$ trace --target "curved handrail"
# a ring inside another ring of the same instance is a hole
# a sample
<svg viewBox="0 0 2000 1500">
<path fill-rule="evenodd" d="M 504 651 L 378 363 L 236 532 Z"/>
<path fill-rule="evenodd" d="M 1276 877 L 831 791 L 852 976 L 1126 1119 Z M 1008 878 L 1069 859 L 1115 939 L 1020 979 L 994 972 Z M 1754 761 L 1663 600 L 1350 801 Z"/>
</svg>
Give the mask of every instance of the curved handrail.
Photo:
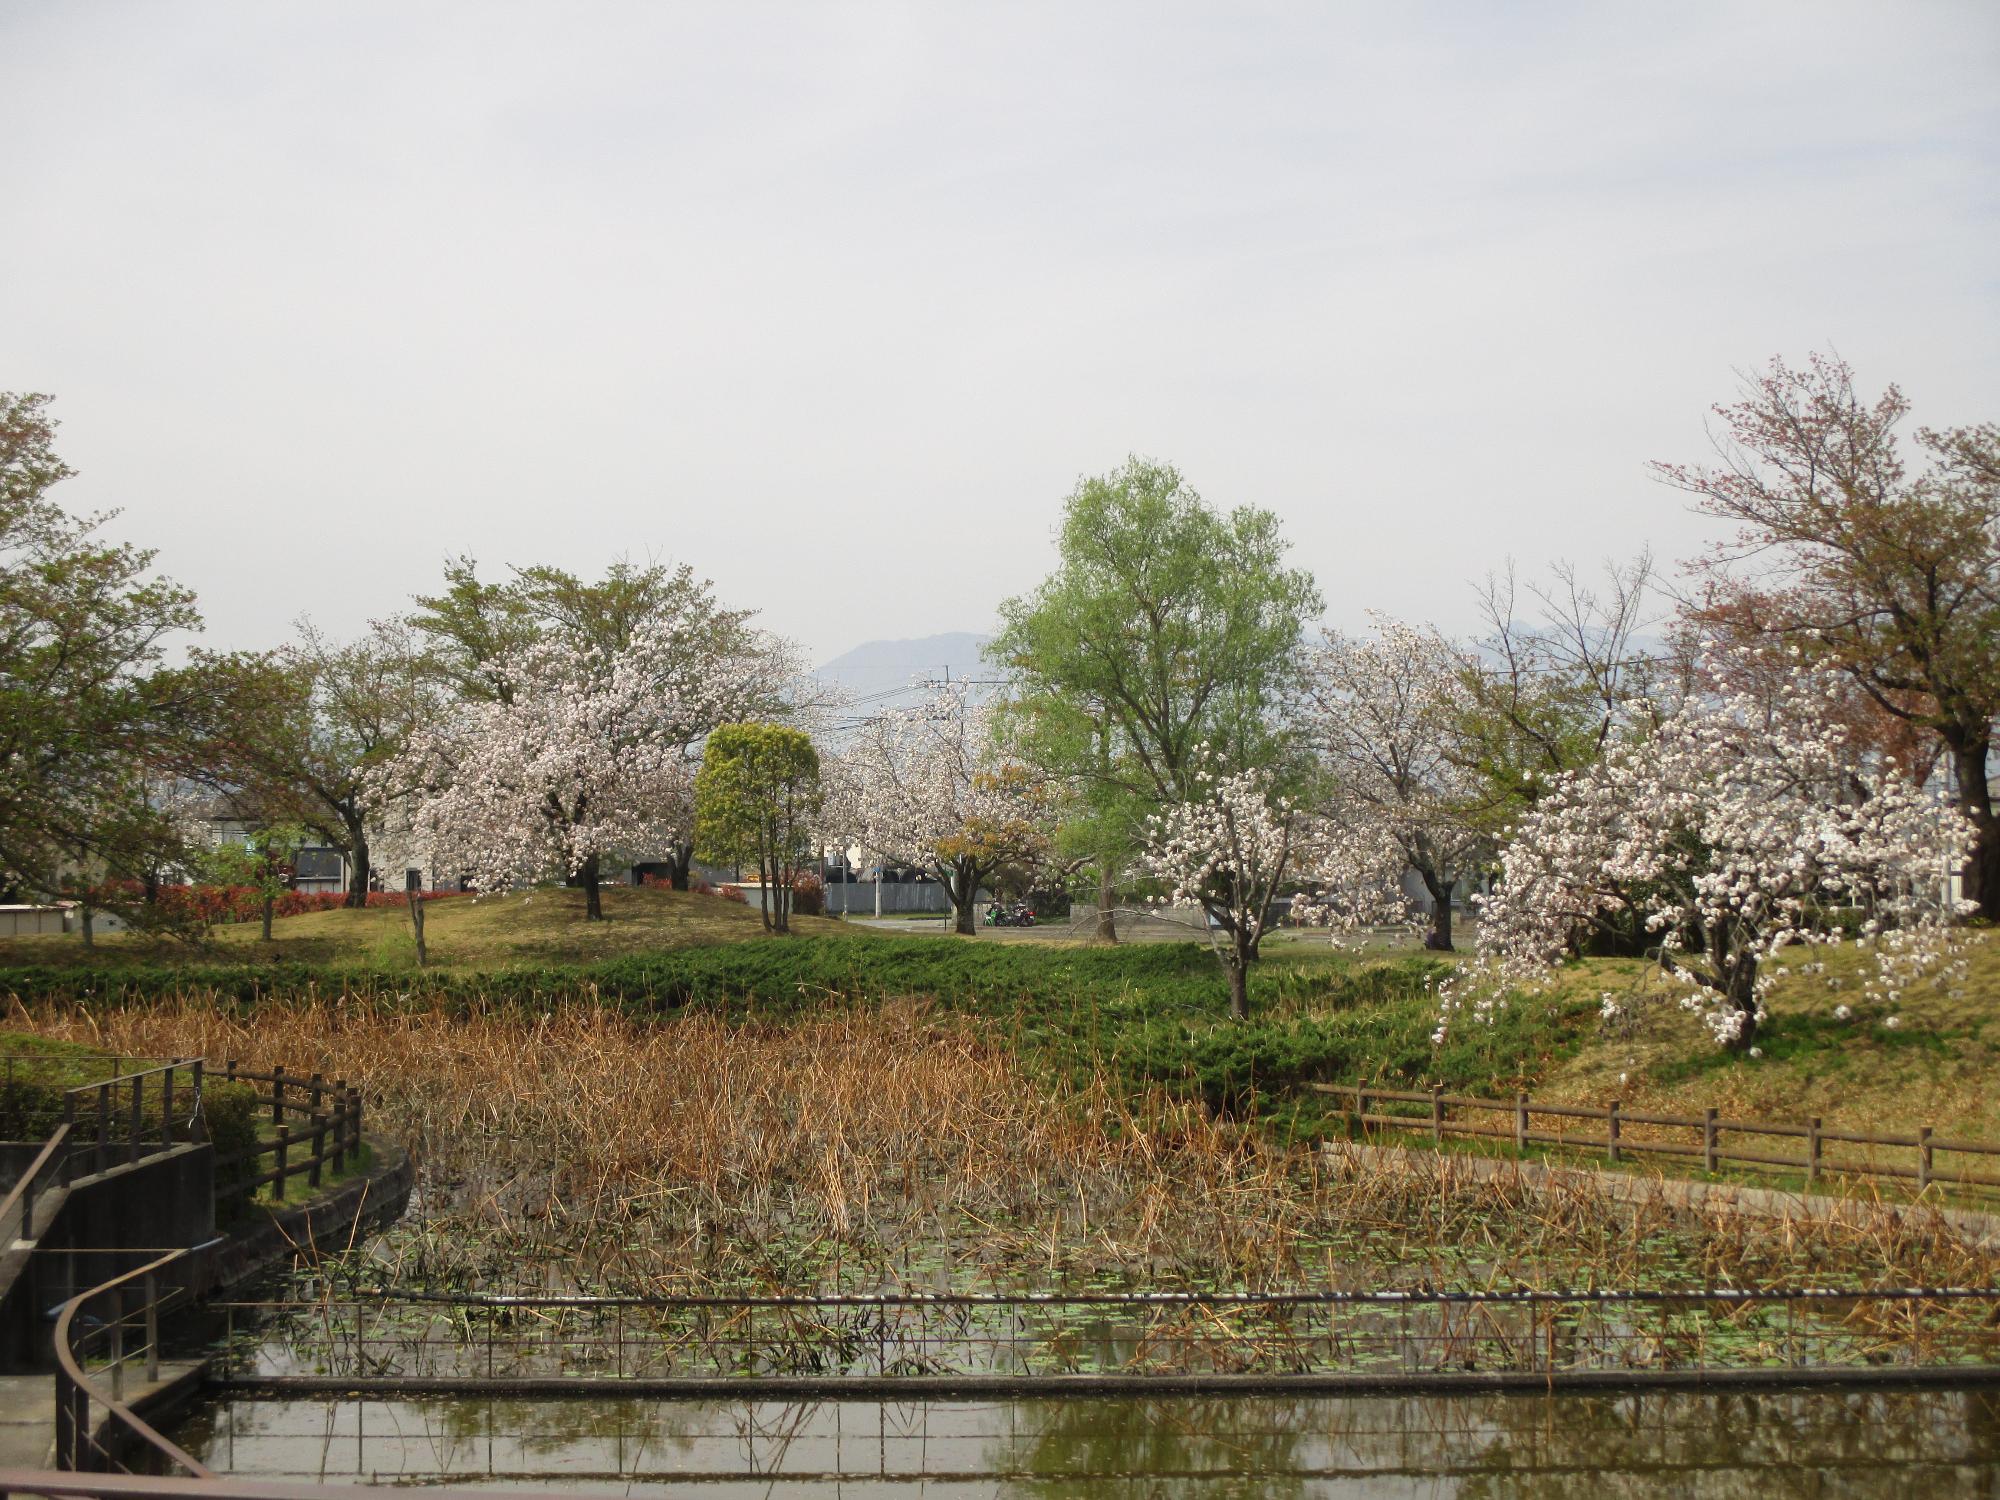
<svg viewBox="0 0 2000 1500">
<path fill-rule="evenodd" d="M 95 1446 L 90 1435 L 89 1406 L 93 1399 L 130 1434 L 197 1479 L 214 1479 L 213 1473 L 156 1430 L 121 1401 L 102 1394 L 86 1375 L 72 1347 L 72 1326 L 76 1315 L 85 1303 L 131 1281 L 151 1274 L 190 1253 L 178 1248 L 132 1270 L 78 1294 L 65 1303 L 57 1319 L 53 1341 L 57 1363 L 57 1463 L 63 1470 L 82 1470 L 89 1449 Z"/>
<path fill-rule="evenodd" d="M 66 1122 L 58 1127 L 0 1204 L 0 1225 L 5 1225 L 18 1203 L 21 1207 L 22 1218 L 18 1238 L 29 1241 L 35 1240 L 31 1221 L 37 1180 L 59 1150 L 65 1147 L 71 1128 Z"/>
</svg>

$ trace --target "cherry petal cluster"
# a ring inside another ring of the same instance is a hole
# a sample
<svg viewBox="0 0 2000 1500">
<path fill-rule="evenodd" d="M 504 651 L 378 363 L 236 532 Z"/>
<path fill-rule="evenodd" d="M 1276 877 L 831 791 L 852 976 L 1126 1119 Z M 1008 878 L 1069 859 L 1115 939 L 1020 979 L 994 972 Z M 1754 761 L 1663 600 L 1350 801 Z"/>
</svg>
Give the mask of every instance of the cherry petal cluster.
<svg viewBox="0 0 2000 1500">
<path fill-rule="evenodd" d="M 580 874 L 594 861 L 652 850 L 686 834 L 692 822 L 693 757 L 700 740 L 719 723 L 760 703 L 781 686 L 786 664 L 763 653 L 692 660 L 683 640 L 664 626 L 639 633 L 625 650 L 610 655 L 550 639 L 526 647 L 504 663 L 509 701 L 461 702 L 445 717 L 417 729 L 403 755 L 383 772 L 386 785 L 414 790 L 403 802 L 404 819 L 395 839 L 435 872 L 469 878 L 481 891 L 497 891 Z"/>
<path fill-rule="evenodd" d="M 827 770 L 829 833 L 839 833 L 888 860 L 932 871 L 957 891 L 958 877 L 980 877 L 1003 865 L 1037 865 L 1047 858 L 1054 836 L 1046 787 L 1025 768 L 1007 758 L 995 740 L 992 706 L 972 701 L 962 687 L 946 686 L 918 705 L 884 711 L 866 725 Z"/>
<path fill-rule="evenodd" d="M 1763 1016 L 1775 952 L 1792 944 L 1838 944 L 1847 928 L 1876 960 L 1863 994 L 1892 1008 L 1912 980 L 1936 971 L 1951 947 L 1951 920 L 1968 907 L 1949 898 L 1946 875 L 1962 858 L 1972 833 L 1968 820 L 1884 760 L 1856 756 L 1837 708 L 1844 684 L 1829 672 L 1789 659 L 1777 674 L 1717 670 L 1709 685 L 1648 736 L 1611 747 L 1600 762 L 1565 779 L 1521 821 L 1502 858 L 1502 878 L 1482 907 L 1481 958 L 1495 985 L 1457 985 L 1445 999 L 1447 1019 L 1468 988 L 1485 991 L 1473 1006 L 1490 1014 L 1500 983 L 1533 983 L 1591 931 L 1635 921 L 1659 948 L 1663 967 L 1683 981 L 1685 1006 L 1703 1017 L 1717 1042 L 1747 1049 Z M 1722 686 L 1752 676 L 1773 684 L 1755 695 Z"/>
<path fill-rule="evenodd" d="M 1270 774 L 1260 769 L 1225 772 L 1205 752 L 1193 775 L 1200 796 L 1172 805 L 1148 818 L 1148 842 L 1140 862 L 1142 872 L 1164 884 L 1171 904 L 1201 908 L 1209 919 L 1209 934 L 1227 966 L 1241 954 L 1253 953 L 1270 919 L 1272 904 L 1291 864 L 1300 814 L 1292 799 L 1272 795 Z"/>
<path fill-rule="evenodd" d="M 1299 736 L 1325 774 L 1325 791 L 1313 804 L 1320 825 L 1309 880 L 1326 894 L 1299 907 L 1302 918 L 1353 926 L 1361 922 L 1410 921 L 1416 916 L 1401 894 L 1400 879 L 1406 867 L 1417 872 L 1438 902 L 1471 873 L 1487 841 L 1482 816 L 1489 789 L 1458 755 L 1461 727 L 1475 706 L 1466 686 L 1478 663 L 1435 632 L 1376 615 L 1372 639 L 1332 636 L 1305 651 L 1300 678 Z"/>
</svg>

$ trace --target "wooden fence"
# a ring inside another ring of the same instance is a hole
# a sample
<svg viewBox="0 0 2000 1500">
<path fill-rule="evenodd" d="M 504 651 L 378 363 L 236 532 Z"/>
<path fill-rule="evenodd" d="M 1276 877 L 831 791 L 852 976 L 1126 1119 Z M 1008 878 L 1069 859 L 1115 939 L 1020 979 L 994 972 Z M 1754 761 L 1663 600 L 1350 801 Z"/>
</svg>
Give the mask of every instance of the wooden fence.
<svg viewBox="0 0 2000 1500">
<path fill-rule="evenodd" d="M 1725 1119 L 1713 1108 L 1696 1117 L 1626 1110 L 1618 1100 L 1603 1108 L 1532 1101 L 1526 1094 L 1509 1101 L 1316 1082 L 1306 1085 L 1312 1092 L 1352 1100 L 1351 1116 L 1362 1128 L 1426 1134 L 1437 1144 L 1449 1137 L 1510 1141 L 1518 1152 L 1536 1144 L 1600 1152 L 1614 1164 L 1630 1156 L 1653 1155 L 1698 1160 L 1706 1172 L 1739 1165 L 1801 1173 L 1809 1185 L 1825 1174 L 1913 1180 L 1921 1189 L 1933 1183 L 2000 1189 L 2000 1172 L 1980 1172 L 1974 1166 L 2000 1160 L 2000 1144 L 1940 1138 L 1927 1125 L 1911 1133 L 1880 1133 L 1826 1128 L 1819 1116 L 1800 1124 Z M 1827 1147 L 1870 1147 L 1868 1160 L 1828 1153 Z M 1561 1127 L 1564 1120 L 1600 1123 L 1602 1135 Z M 1789 1141 L 1801 1142 L 1798 1155 L 1776 1153 Z M 1749 1149 L 1766 1140 L 1781 1143 L 1777 1148 Z M 1895 1160 L 1877 1160 L 1876 1150 L 1893 1153 Z M 1961 1159 L 1940 1167 L 1940 1156 Z M 1693 1140 L 1675 1138 L 1691 1131 Z"/>
<path fill-rule="evenodd" d="M 247 1070 L 234 1060 L 228 1060 L 221 1076 L 222 1083 L 247 1085 L 255 1089 L 259 1121 L 268 1116 L 270 1135 L 252 1147 L 217 1157 L 217 1184 L 234 1192 L 251 1192 L 269 1184 L 275 1199 L 284 1200 L 290 1178 L 304 1173 L 308 1188 L 318 1188 L 328 1166 L 336 1176 L 345 1169 L 349 1155 L 359 1151 L 362 1141 L 363 1104 L 360 1090 L 337 1079 L 328 1082 L 321 1074 L 297 1075 L 279 1065 L 266 1072 Z M 258 1164 L 269 1157 L 274 1164 L 260 1171 Z"/>
</svg>

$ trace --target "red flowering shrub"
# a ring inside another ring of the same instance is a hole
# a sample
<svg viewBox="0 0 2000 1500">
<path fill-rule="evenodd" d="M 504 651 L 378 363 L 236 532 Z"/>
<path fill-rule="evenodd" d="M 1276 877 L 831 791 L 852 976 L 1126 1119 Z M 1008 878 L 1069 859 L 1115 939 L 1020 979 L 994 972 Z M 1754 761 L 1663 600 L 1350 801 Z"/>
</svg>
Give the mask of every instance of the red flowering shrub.
<svg viewBox="0 0 2000 1500">
<path fill-rule="evenodd" d="M 747 905 L 748 899 L 747 895 L 740 886 L 733 884 L 724 884 L 715 893 L 725 900 Z"/>
<path fill-rule="evenodd" d="M 97 887 L 88 893 L 92 905 L 114 911 L 134 913 L 151 923 L 167 926 L 205 926 L 262 920 L 262 898 L 251 886 L 167 885 L 158 888 L 156 901 L 148 908 L 141 884 L 125 880 Z M 282 917 L 341 908 L 346 900 L 344 893 L 286 891 L 274 901 L 273 916 Z M 365 904 L 372 908 L 405 905 L 407 896 L 403 892 L 368 891 Z M 434 889 L 420 894 L 425 901 L 445 899 L 464 893 Z"/>
<path fill-rule="evenodd" d="M 792 884 L 792 908 L 795 915 L 820 916 L 825 914 L 825 884 L 819 875 L 807 872 L 796 875 Z"/>
</svg>

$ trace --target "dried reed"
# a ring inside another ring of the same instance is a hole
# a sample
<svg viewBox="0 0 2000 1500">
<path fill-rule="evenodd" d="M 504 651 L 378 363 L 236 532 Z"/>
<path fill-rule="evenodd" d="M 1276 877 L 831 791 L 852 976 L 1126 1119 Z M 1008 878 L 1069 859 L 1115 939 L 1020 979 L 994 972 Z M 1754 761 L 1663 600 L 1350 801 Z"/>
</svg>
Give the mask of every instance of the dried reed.
<svg viewBox="0 0 2000 1500">
<path fill-rule="evenodd" d="M 393 1008 L 320 995 L 267 1001 L 252 1015 L 194 994 L 166 1004 L 17 1013 L 11 1025 L 116 1051 L 193 1053 L 340 1076 L 364 1087 L 376 1126 L 397 1132 L 424 1164 L 420 1212 L 377 1246 L 369 1272 L 455 1284 L 789 1287 L 1108 1281 L 1210 1285 L 1444 1283 L 1773 1284 L 1791 1279 L 1978 1281 L 1995 1275 L 1994 1262 L 1907 1205 L 1848 1222 L 1769 1223 L 1620 1202 L 1588 1185 L 1478 1180 L 1447 1155 L 1361 1161 L 1284 1148 L 1159 1094 L 1124 1098 L 1101 1076 L 1084 1086 L 1044 1085 L 1027 1074 L 1010 1044 L 916 1001 L 826 1011 L 780 1023 L 732 1022 L 701 1013 L 647 1021 L 573 1002 L 540 1014 Z"/>
</svg>

